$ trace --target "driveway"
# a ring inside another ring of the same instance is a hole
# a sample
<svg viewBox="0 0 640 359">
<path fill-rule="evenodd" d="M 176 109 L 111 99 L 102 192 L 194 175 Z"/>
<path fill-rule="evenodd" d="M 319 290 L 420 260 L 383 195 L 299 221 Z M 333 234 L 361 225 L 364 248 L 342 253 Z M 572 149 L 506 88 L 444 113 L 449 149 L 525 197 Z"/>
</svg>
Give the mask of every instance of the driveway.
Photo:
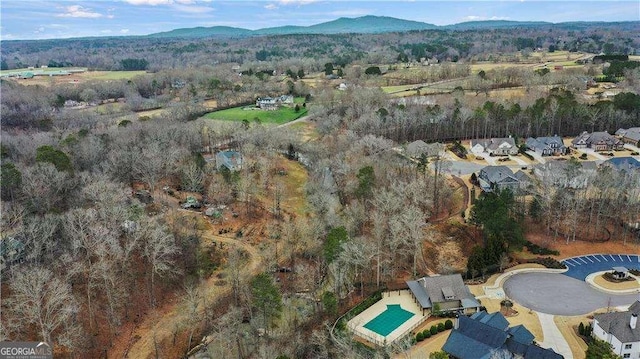
<svg viewBox="0 0 640 359">
<path fill-rule="evenodd" d="M 607 294 L 596 290 L 585 282 L 562 274 L 552 273 L 533 273 L 518 273 L 507 279 L 503 286 L 506 295 L 521 305 L 538 312 L 554 315 L 574 316 L 586 314 L 601 308 L 628 305 L 634 302 L 637 298 L 637 294 L 621 295 Z"/>
<path fill-rule="evenodd" d="M 538 312 L 537 314 L 540 322 L 543 333 L 544 341 L 539 343 L 541 347 L 553 349 L 556 353 L 563 355 L 565 359 L 573 359 L 573 354 L 568 343 L 558 328 L 554 320 L 554 316 L 547 314 Z"/>
<path fill-rule="evenodd" d="M 509 158 L 517 163 L 522 166 L 528 166 L 529 164 L 525 161 L 521 159 L 516 156 L 509 156 Z"/>
<path fill-rule="evenodd" d="M 475 154 L 471 153 L 471 155 L 475 156 L 479 156 L 484 158 L 487 161 L 488 165 L 494 166 L 498 164 L 497 163 L 496 158 L 491 156 L 487 153 L 483 153 L 485 152 L 479 154 Z"/>
<path fill-rule="evenodd" d="M 582 153 L 586 153 L 600 160 L 604 161 L 608 159 L 608 158 L 600 154 L 592 149 L 588 148 L 583 148 L 585 149 L 577 149 L 577 151 Z"/>
<path fill-rule="evenodd" d="M 537 161 L 542 164 L 546 163 L 546 160 L 541 155 L 534 151 L 529 150 L 525 152 L 530 155 Z"/>
</svg>

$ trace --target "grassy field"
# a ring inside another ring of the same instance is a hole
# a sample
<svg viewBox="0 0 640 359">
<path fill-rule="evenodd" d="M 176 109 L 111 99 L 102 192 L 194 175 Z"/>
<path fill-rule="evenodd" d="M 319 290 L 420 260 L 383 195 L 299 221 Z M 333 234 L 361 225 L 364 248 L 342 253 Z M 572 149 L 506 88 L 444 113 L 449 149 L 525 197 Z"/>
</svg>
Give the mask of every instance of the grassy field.
<svg viewBox="0 0 640 359">
<path fill-rule="evenodd" d="M 90 72 L 86 72 L 82 74 L 82 78 L 83 77 L 87 79 L 100 80 L 112 80 L 129 79 L 146 73 L 146 71 L 92 71 Z"/>
<path fill-rule="evenodd" d="M 227 121 L 248 121 L 253 122 L 257 120 L 264 124 L 283 124 L 294 120 L 307 114 L 307 109 L 301 106 L 297 113 L 293 107 L 282 107 L 277 110 L 269 111 L 261 110 L 252 105 L 247 106 L 238 107 L 212 112 L 205 115 L 204 117 L 208 119 Z M 296 103 L 304 102 L 304 98 L 295 98 Z"/>
</svg>

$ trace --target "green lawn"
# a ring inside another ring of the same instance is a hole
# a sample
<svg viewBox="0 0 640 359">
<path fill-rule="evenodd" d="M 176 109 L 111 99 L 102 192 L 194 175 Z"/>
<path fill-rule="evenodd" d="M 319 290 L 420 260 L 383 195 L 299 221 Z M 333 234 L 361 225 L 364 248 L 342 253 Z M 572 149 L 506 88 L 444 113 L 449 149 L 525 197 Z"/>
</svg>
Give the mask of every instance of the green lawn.
<svg viewBox="0 0 640 359">
<path fill-rule="evenodd" d="M 294 120 L 307 114 L 307 109 L 301 106 L 299 112 L 296 112 L 293 107 L 282 107 L 278 110 L 268 111 L 258 109 L 252 105 L 239 107 L 207 113 L 204 117 L 210 119 L 228 121 L 243 121 L 245 120 L 253 122 L 257 119 L 264 124 L 283 124 Z"/>
<path fill-rule="evenodd" d="M 92 72 L 87 72 L 85 76 L 92 79 L 97 80 L 111 80 L 130 79 L 136 76 L 142 75 L 146 73 L 146 71 L 90 71 Z"/>
</svg>

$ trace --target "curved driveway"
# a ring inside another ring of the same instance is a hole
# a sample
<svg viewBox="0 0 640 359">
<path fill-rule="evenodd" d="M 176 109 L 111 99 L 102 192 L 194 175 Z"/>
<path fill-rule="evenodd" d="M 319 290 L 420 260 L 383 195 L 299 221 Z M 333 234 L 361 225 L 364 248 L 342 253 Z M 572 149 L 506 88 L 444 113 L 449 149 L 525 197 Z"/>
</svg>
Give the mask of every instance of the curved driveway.
<svg viewBox="0 0 640 359">
<path fill-rule="evenodd" d="M 638 298 L 638 294 L 620 295 L 607 294 L 596 290 L 583 281 L 559 274 L 551 273 L 537 273 L 533 272 L 515 274 L 507 279 L 503 286 L 506 296 L 525 307 L 540 312 L 555 315 L 563 315 L 570 316 L 586 314 L 595 310 L 609 306 L 613 307 L 631 304 Z"/>
</svg>

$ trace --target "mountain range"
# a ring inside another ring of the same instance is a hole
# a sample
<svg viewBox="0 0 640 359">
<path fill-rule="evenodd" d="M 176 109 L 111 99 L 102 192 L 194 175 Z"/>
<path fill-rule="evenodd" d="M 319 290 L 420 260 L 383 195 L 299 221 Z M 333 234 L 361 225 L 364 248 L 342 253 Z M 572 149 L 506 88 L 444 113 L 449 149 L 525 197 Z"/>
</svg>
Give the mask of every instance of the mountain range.
<svg viewBox="0 0 640 359">
<path fill-rule="evenodd" d="M 184 28 L 147 35 L 148 37 L 157 38 L 182 37 L 190 38 L 207 37 L 242 37 L 268 35 L 308 34 L 369 33 L 402 32 L 420 30 L 458 30 L 521 27 L 529 27 L 549 25 L 562 25 L 545 22 L 529 22 L 497 20 L 464 22 L 452 25 L 440 26 L 432 24 L 389 17 L 368 15 L 363 17 L 349 18 L 342 17 L 331 21 L 309 26 L 284 26 L 252 30 L 240 28 L 223 26 Z"/>
</svg>

